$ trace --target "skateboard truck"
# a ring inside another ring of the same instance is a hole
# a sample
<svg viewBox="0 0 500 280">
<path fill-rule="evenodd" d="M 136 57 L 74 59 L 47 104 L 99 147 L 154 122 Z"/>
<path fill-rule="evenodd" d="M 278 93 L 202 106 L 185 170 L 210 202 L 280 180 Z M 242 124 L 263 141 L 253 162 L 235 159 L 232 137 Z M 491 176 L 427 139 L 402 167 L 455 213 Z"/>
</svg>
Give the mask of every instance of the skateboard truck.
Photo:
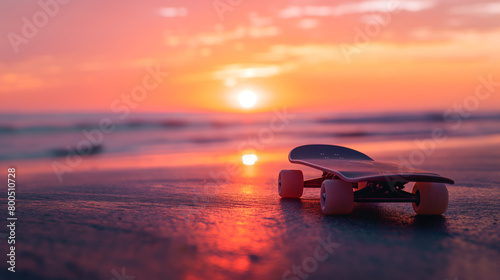
<svg viewBox="0 0 500 280">
<path fill-rule="evenodd" d="M 365 187 L 359 190 L 354 192 L 354 202 L 412 202 L 412 203 L 417 201 L 416 195 L 402 190 L 402 188 L 394 188 L 390 183 L 384 182 L 368 182 Z"/>
<path fill-rule="evenodd" d="M 382 182 L 367 182 L 365 187 L 354 192 L 354 202 L 416 202 L 417 200 L 416 195 L 402 190 L 407 182 L 397 182 L 395 187 L 393 183 Z M 322 177 L 306 180 L 304 182 L 304 188 L 321 188 L 322 183 L 326 180 L 331 179 L 340 179 L 331 173 L 324 172 Z M 358 189 L 359 187 L 358 183 L 352 183 L 354 189 Z"/>
</svg>

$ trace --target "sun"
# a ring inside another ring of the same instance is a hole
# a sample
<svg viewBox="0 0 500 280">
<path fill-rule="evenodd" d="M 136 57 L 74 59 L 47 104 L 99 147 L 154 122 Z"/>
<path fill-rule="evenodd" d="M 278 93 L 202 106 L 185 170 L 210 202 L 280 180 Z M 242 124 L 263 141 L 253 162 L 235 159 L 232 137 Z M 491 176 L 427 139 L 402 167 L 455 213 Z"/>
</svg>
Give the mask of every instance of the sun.
<svg viewBox="0 0 500 280">
<path fill-rule="evenodd" d="M 253 154 L 246 154 L 242 156 L 242 158 L 243 164 L 248 165 L 254 165 L 255 163 L 258 159 L 257 155 Z"/>
<path fill-rule="evenodd" d="M 249 109 L 255 106 L 257 102 L 257 96 L 253 91 L 249 90 L 245 90 L 240 93 L 238 98 L 240 105 L 244 108 Z"/>
</svg>

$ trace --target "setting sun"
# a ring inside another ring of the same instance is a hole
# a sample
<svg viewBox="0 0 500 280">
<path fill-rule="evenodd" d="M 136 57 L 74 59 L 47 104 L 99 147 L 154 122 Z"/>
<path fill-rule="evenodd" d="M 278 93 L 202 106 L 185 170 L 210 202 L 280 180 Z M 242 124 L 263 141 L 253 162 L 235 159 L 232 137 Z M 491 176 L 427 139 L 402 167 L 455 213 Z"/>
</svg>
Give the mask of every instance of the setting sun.
<svg viewBox="0 0 500 280">
<path fill-rule="evenodd" d="M 242 158 L 243 164 L 248 165 L 254 165 L 255 163 L 258 159 L 257 155 L 253 154 L 245 154 L 247 155 L 243 155 Z"/>
<path fill-rule="evenodd" d="M 257 96 L 253 91 L 249 90 L 243 90 L 239 95 L 238 99 L 240 104 L 243 108 L 247 108 L 247 109 L 251 108 L 255 106 L 257 101 Z"/>
</svg>

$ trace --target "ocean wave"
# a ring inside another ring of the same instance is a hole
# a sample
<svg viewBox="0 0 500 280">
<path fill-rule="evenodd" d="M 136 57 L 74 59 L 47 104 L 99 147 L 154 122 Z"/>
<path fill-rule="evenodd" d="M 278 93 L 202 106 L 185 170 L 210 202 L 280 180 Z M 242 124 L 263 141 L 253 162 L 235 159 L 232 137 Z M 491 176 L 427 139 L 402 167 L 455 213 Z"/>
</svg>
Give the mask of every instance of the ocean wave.
<svg viewBox="0 0 500 280">
<path fill-rule="evenodd" d="M 418 122 L 437 123 L 446 122 L 445 114 L 439 113 L 422 113 L 418 114 L 412 113 L 404 114 L 400 113 L 400 114 L 367 115 L 350 116 L 346 117 L 338 116 L 324 118 L 320 118 L 316 121 L 319 123 L 346 124 L 360 124 L 377 123 L 381 124 L 394 123 L 411 123 Z M 474 114 L 476 115 L 471 115 L 464 119 L 472 121 L 479 120 L 496 120 L 500 119 L 500 114 Z"/>
<path fill-rule="evenodd" d="M 320 140 L 324 142 L 347 141 L 359 141 L 409 140 L 431 137 L 434 129 L 439 128 L 448 136 L 455 137 L 500 134 L 500 127 L 498 126 L 499 114 L 475 114 L 463 120 L 458 129 L 454 123 L 446 123 L 440 114 L 434 113 L 411 114 L 402 113 L 398 114 L 352 115 L 325 115 L 297 114 L 295 118 L 277 131 L 273 131 L 272 120 L 273 115 L 269 114 L 252 119 L 242 115 L 222 118 L 218 115 L 206 115 L 180 116 L 162 115 L 151 118 L 136 116 L 124 121 L 114 123 L 114 133 L 89 133 L 82 132 L 100 129 L 99 122 L 104 116 L 70 115 L 67 119 L 56 116 L 42 118 L 30 117 L 4 119 L 0 114 L 0 161 L 17 159 L 54 158 L 67 156 L 70 150 L 76 151 L 76 147 L 83 141 L 97 143 L 79 153 L 82 157 L 106 154 L 135 153 L 175 152 L 179 149 L 204 149 L 221 147 L 223 145 L 233 145 L 238 146 L 239 142 L 253 143 L 262 137 L 276 145 L 290 141 L 308 143 Z M 87 137 L 101 138 L 98 143 Z"/>
</svg>

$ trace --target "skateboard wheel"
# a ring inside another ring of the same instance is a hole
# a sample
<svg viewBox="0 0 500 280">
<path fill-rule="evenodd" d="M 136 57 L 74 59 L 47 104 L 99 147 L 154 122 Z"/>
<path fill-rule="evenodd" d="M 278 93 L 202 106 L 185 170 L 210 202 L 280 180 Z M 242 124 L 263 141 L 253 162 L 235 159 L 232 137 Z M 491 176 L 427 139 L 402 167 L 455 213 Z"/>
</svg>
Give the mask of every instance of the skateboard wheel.
<svg viewBox="0 0 500 280">
<path fill-rule="evenodd" d="M 413 208 L 416 214 L 425 215 L 439 215 L 443 214 L 446 210 L 448 206 L 448 192 L 444 183 L 416 182 L 412 190 L 412 193 L 417 195 L 417 203 L 412 203 Z"/>
<path fill-rule="evenodd" d="M 278 187 L 279 195 L 284 198 L 300 198 L 303 193 L 304 185 L 303 174 L 301 170 L 282 170 L 279 174 L 279 182 Z"/>
<path fill-rule="evenodd" d="M 321 206 L 323 213 L 327 215 L 334 214 L 348 214 L 352 211 L 354 202 L 354 196 L 352 187 L 352 183 L 340 180 L 324 180 L 321 187 L 321 193 L 320 198 Z"/>
</svg>

